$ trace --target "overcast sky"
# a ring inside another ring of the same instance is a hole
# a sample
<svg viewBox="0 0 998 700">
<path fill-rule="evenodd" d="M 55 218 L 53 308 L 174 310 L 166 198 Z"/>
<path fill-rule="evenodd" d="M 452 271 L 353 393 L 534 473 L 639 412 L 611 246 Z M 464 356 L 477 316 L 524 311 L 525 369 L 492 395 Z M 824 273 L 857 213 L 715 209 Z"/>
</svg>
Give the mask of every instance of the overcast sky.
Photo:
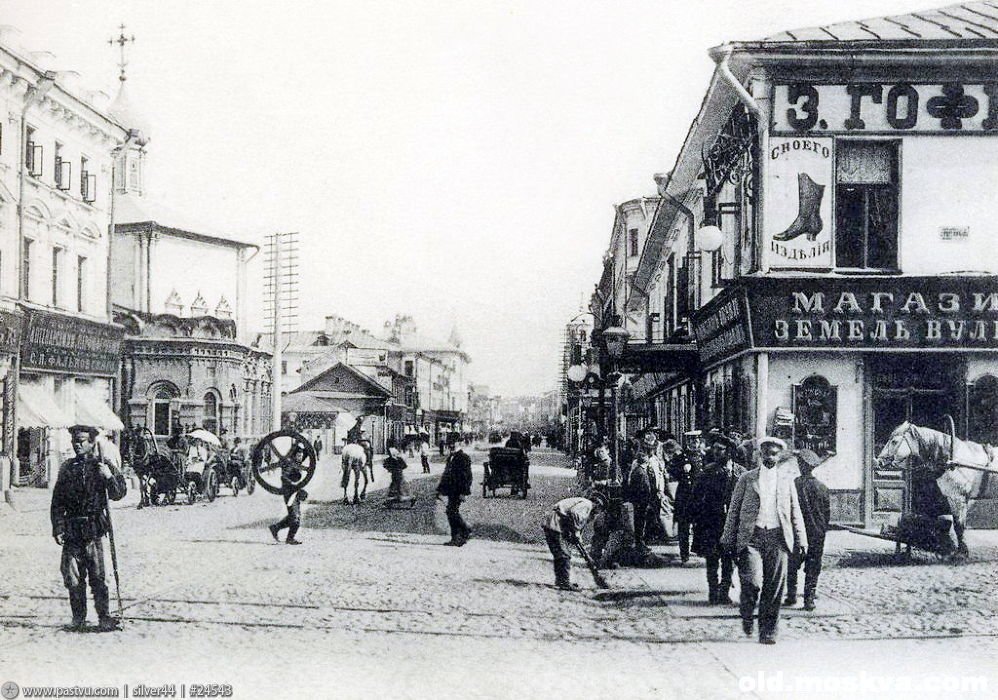
<svg viewBox="0 0 998 700">
<path fill-rule="evenodd" d="M 652 174 L 670 169 L 714 69 L 705 51 L 726 41 L 755 39 L 786 29 L 925 9 L 945 4 L 924 0 L 698 1 L 437 1 L 61 0 L 0 0 L 0 23 L 19 28 L 18 40 L 30 49 L 56 53 L 55 68 L 78 70 L 86 85 L 117 91 L 117 51 L 106 43 L 122 21 L 137 39 L 130 52 L 129 91 L 151 128 L 147 182 L 158 198 L 204 222 L 204 230 L 260 242 L 265 232 L 299 230 L 302 243 L 302 327 L 318 328 L 324 315 L 338 314 L 376 331 L 396 313 L 413 314 L 421 331 L 446 338 L 455 323 L 473 360 L 470 377 L 498 394 L 537 393 L 555 387 L 562 330 L 598 279 L 613 219 L 612 204 L 655 192 Z M 249 299 L 255 326 L 261 315 L 258 288 Z"/>
</svg>

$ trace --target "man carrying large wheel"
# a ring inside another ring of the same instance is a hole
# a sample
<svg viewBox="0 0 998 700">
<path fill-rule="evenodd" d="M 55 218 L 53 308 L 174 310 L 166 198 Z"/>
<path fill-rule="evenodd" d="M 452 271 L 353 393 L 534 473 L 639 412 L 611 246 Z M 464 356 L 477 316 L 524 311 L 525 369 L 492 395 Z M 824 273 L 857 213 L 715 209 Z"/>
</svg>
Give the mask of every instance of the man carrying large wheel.
<svg viewBox="0 0 998 700">
<path fill-rule="evenodd" d="M 53 493 L 50 512 L 54 540 L 62 547 L 60 571 L 69 594 L 72 617 L 71 630 L 85 631 L 87 612 L 86 585 L 88 578 L 99 620 L 99 631 L 111 631 L 120 628 L 120 621 L 110 616 L 108 587 L 106 583 L 103 538 L 110 528 L 110 519 L 107 500 L 122 500 L 127 489 L 123 475 L 108 459 L 95 453 L 95 441 L 99 429 L 90 426 L 76 425 L 71 428 L 72 444 L 76 456 L 61 465 Z"/>
</svg>

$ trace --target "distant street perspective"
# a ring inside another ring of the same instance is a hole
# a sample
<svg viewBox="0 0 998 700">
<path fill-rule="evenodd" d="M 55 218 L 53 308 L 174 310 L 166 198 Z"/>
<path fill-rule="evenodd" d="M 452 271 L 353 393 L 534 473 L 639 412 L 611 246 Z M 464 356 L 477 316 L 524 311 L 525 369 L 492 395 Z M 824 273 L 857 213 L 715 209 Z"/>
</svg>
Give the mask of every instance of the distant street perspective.
<svg viewBox="0 0 998 700">
<path fill-rule="evenodd" d="M 36 697 L 437 699 L 998 698 L 998 217 L 991 213 L 998 170 L 998 0 L 933 6 L 933 0 L 712 0 L 367 2 L 0 0 L 0 341 L 0 700 Z"/>
</svg>

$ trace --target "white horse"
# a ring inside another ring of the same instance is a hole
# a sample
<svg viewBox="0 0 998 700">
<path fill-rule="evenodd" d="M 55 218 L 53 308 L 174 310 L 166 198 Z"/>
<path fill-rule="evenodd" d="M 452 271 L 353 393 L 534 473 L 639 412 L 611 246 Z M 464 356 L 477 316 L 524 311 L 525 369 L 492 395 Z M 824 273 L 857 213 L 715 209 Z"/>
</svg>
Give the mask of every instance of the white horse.
<svg viewBox="0 0 998 700">
<path fill-rule="evenodd" d="M 958 556 L 966 556 L 968 552 L 964 539 L 964 534 L 970 499 L 979 494 L 984 484 L 984 474 L 997 471 L 995 451 L 989 446 L 956 439 L 945 433 L 912 424 L 906 421 L 895 429 L 876 460 L 882 468 L 910 470 L 913 494 L 912 511 L 932 517 L 948 514 L 952 516 Z"/>
<path fill-rule="evenodd" d="M 351 443 L 344 446 L 341 459 L 342 471 L 341 484 L 344 494 L 343 501 L 345 505 L 350 503 L 347 493 L 351 471 L 354 477 L 354 490 L 353 505 L 365 499 L 368 480 L 365 468 L 367 459 L 364 448 L 356 443 Z M 363 488 L 358 497 L 359 482 L 362 477 L 364 481 Z"/>
</svg>

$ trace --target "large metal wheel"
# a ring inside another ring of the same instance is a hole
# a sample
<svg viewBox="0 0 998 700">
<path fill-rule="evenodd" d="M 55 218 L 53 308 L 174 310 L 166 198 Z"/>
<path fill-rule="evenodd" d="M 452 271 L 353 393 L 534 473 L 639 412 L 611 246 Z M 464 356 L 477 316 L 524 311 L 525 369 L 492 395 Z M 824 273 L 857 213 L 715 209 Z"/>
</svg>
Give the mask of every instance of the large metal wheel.
<svg viewBox="0 0 998 700">
<path fill-rule="evenodd" d="M 281 476 L 286 473 L 295 481 L 299 487 L 304 487 L 314 476 L 317 460 L 314 448 L 307 438 L 294 430 L 285 429 L 271 433 L 262 439 L 253 449 L 251 460 L 254 477 L 263 489 L 273 494 L 280 494 L 282 490 Z"/>
<path fill-rule="evenodd" d="M 214 468 L 209 466 L 206 470 L 206 476 L 204 482 L 204 494 L 208 501 L 209 502 L 213 502 L 217 496 L 219 491 L 219 486 L 218 475 Z"/>
</svg>

